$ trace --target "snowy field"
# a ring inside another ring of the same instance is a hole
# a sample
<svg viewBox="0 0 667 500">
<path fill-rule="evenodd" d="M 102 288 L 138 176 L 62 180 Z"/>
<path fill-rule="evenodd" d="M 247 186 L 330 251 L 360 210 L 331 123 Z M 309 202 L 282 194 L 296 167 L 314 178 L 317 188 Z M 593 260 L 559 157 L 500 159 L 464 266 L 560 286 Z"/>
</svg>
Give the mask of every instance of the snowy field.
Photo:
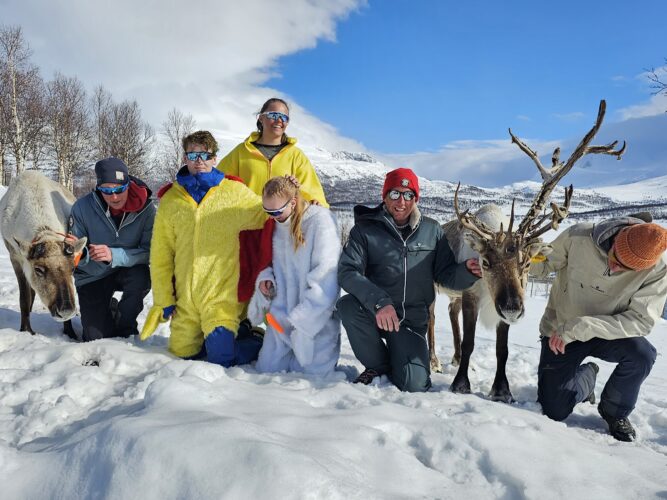
<svg viewBox="0 0 667 500">
<path fill-rule="evenodd" d="M 326 380 L 293 374 L 258 375 L 251 366 L 227 369 L 204 362 L 178 360 L 166 352 L 165 326 L 148 342 L 109 339 L 86 344 L 71 342 L 37 299 L 32 323 L 39 335 L 18 332 L 19 318 L 18 288 L 4 246 L 0 253 L 0 496 L 2 500 L 104 498 L 123 499 L 294 498 L 389 499 L 426 498 L 643 499 L 667 497 L 667 322 L 662 319 L 649 338 L 660 352 L 653 371 L 644 385 L 631 420 L 639 433 L 637 443 L 619 443 L 608 435 L 594 405 L 579 405 L 564 423 L 555 422 L 541 415 L 536 399 L 536 375 L 539 353 L 537 326 L 547 298 L 539 294 L 529 299 L 526 319 L 510 330 L 509 379 L 517 404 L 492 403 L 487 397 L 495 371 L 494 334 L 479 330 L 470 377 L 474 394 L 457 396 L 448 390 L 456 370 L 450 365 L 433 377 L 434 388 L 426 394 L 400 393 L 384 377 L 369 387 L 349 383 L 361 369 L 344 335 L 339 371 Z M 438 299 L 438 352 L 443 362 L 452 358 L 451 330 L 446 321 L 446 298 Z M 601 370 L 596 389 L 598 397 L 612 366 L 600 360 Z"/>
</svg>

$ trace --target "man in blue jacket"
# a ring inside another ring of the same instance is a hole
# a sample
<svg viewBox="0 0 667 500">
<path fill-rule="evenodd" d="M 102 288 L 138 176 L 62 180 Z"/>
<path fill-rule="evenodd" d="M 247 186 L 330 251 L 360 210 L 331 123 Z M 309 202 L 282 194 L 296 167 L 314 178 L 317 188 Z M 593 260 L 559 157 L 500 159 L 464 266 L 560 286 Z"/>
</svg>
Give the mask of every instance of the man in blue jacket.
<svg viewBox="0 0 667 500">
<path fill-rule="evenodd" d="M 128 168 L 121 159 L 110 157 L 97 162 L 95 166 L 97 185 L 94 191 L 76 201 L 73 206 L 69 223 L 70 233 L 78 237 L 86 236 L 89 243 L 74 273 L 83 327 L 83 341 L 112 337 L 127 337 L 138 333 L 136 318 L 143 308 L 143 300 L 150 290 L 149 256 L 150 244 L 155 214 L 155 208 L 150 198 L 151 192 L 143 181 L 129 175 Z M 117 291 L 123 292 L 119 302 L 112 295 Z"/>
<path fill-rule="evenodd" d="M 478 262 L 475 258 L 458 265 L 441 228 L 435 220 L 422 216 L 417 206 L 419 195 L 418 177 L 410 169 L 400 168 L 387 173 L 383 189 L 383 203 L 373 209 L 360 205 L 355 207 L 355 225 L 343 250 L 339 263 L 338 276 L 339 284 L 349 294 L 338 300 L 337 308 L 355 355 L 366 368 L 354 382 L 368 384 L 377 376 L 386 374 L 400 390 L 412 392 L 427 391 L 431 387 L 429 358 L 426 337 L 430 304 L 435 300 L 434 281 L 456 290 L 466 289 L 474 283 L 481 274 Z"/>
</svg>

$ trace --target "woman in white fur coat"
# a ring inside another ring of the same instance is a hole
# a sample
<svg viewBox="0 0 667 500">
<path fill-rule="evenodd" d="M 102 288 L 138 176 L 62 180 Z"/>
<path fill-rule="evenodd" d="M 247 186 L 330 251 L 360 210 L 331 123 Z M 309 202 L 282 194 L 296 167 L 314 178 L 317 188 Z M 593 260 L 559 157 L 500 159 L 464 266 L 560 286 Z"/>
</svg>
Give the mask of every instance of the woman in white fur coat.
<svg viewBox="0 0 667 500">
<path fill-rule="evenodd" d="M 334 218 L 328 209 L 306 202 L 299 193 L 299 187 L 289 176 L 272 178 L 265 184 L 262 195 L 265 212 L 276 220 L 272 241 L 273 249 L 273 266 L 262 271 L 257 279 L 255 292 L 249 306 L 248 317 L 255 326 L 265 321 L 267 311 L 275 322 L 267 321 L 267 329 L 255 368 L 261 372 L 298 371 L 310 374 L 325 375 L 332 373 L 338 361 L 340 350 L 340 321 L 331 317 L 340 291 L 337 281 L 337 267 L 341 246 Z"/>
</svg>

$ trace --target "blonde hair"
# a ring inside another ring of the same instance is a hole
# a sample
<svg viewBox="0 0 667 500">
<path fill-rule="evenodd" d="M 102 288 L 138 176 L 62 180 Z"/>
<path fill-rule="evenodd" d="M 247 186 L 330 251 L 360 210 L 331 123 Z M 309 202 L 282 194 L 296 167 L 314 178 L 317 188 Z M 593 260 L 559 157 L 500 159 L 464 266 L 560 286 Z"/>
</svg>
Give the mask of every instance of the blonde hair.
<svg viewBox="0 0 667 500">
<path fill-rule="evenodd" d="M 296 203 L 291 215 L 290 226 L 290 230 L 292 237 L 295 251 L 305 243 L 301 225 L 303 214 L 309 203 L 304 200 L 300 194 L 299 186 L 293 182 L 289 175 L 281 177 L 274 177 L 268 180 L 264 186 L 262 194 L 265 197 L 271 197 L 276 196 L 281 197 L 296 198 Z"/>
</svg>

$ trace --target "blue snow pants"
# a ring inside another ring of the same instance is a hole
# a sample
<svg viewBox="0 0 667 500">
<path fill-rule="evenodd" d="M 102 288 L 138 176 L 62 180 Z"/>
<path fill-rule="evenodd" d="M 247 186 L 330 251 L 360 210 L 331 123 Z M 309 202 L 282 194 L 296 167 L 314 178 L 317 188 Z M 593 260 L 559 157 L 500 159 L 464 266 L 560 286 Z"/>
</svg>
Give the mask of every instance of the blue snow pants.
<svg viewBox="0 0 667 500">
<path fill-rule="evenodd" d="M 563 420 L 572 413 L 575 405 L 587 399 L 594 387 L 596 375 L 591 365 L 581 365 L 584 359 L 589 356 L 618 364 L 603 389 L 600 399 L 600 405 L 604 413 L 615 418 L 626 418 L 635 407 L 641 385 L 650 372 L 656 358 L 656 350 L 646 338 L 638 337 L 610 340 L 595 338 L 585 342 L 575 341 L 566 345 L 564 354 L 554 354 L 548 347 L 549 337 L 543 337 L 538 372 L 538 398 L 544 414 L 555 420 Z"/>
</svg>

